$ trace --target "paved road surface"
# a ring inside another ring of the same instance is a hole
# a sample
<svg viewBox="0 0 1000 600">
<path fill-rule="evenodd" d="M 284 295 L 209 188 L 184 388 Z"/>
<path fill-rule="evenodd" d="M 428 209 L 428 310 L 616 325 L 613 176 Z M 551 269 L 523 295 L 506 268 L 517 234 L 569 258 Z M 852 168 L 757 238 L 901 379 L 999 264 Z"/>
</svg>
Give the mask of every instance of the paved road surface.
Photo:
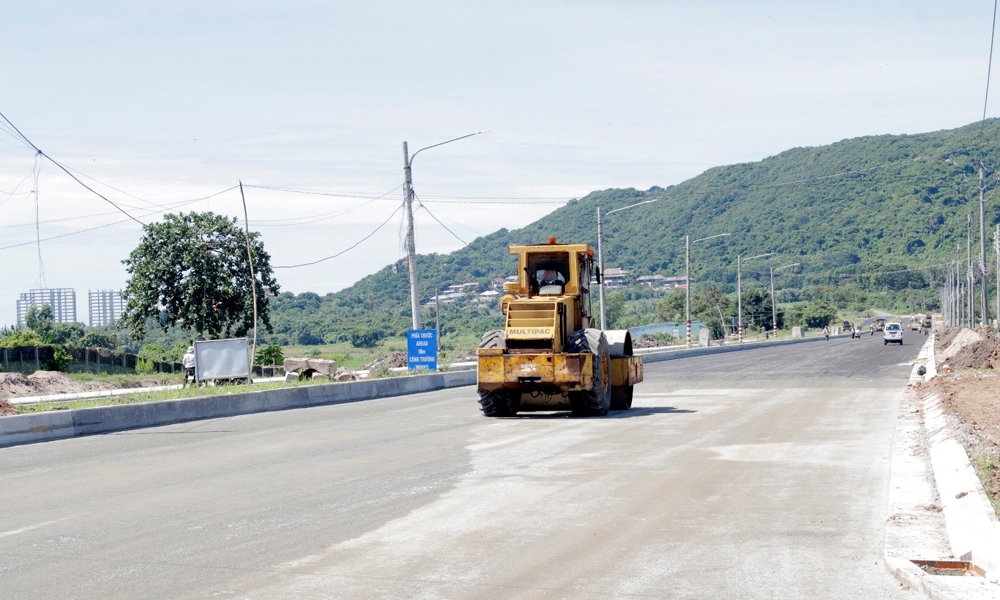
<svg viewBox="0 0 1000 600">
<path fill-rule="evenodd" d="M 633 410 L 603 419 L 573 419 L 561 414 L 489 421 L 479 416 L 472 388 L 344 405 L 216 420 L 124 433 L 0 449 L 0 598 L 35 598 L 915 598 L 888 575 L 881 561 L 890 443 L 898 400 L 922 338 L 904 331 L 905 345 L 884 347 L 879 336 L 780 347 L 650 364 Z"/>
</svg>

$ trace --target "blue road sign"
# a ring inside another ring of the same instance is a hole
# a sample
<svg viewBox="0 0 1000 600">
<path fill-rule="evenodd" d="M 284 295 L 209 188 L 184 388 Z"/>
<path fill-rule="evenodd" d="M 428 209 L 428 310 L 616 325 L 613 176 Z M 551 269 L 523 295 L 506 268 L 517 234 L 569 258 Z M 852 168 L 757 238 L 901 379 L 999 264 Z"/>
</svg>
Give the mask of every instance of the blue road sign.
<svg viewBox="0 0 1000 600">
<path fill-rule="evenodd" d="M 408 330 L 408 368 L 412 370 L 417 369 L 422 369 L 437 370 L 437 334 L 435 330 Z"/>
</svg>

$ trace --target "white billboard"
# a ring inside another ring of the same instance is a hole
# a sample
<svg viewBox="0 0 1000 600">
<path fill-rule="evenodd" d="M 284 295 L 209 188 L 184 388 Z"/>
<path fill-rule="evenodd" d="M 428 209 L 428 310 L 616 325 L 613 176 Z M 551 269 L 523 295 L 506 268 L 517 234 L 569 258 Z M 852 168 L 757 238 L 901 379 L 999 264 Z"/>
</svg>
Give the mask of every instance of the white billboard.
<svg viewBox="0 0 1000 600">
<path fill-rule="evenodd" d="M 196 366 L 196 381 L 222 379 L 250 379 L 251 373 L 248 340 L 244 338 L 198 341 L 194 342 Z"/>
</svg>

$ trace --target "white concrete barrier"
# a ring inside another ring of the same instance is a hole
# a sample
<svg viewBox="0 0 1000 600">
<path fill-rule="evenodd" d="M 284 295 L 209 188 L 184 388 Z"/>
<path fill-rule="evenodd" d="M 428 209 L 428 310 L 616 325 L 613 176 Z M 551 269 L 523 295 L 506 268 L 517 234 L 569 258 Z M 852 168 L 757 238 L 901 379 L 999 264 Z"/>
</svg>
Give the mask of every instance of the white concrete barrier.
<svg viewBox="0 0 1000 600">
<path fill-rule="evenodd" d="M 476 371 L 456 371 L 422 375 L 285 388 L 170 401 L 130 404 L 0 417 L 0 447 L 93 434 L 164 425 L 197 420 L 313 406 L 353 402 L 378 398 L 426 392 L 475 384 Z"/>
</svg>

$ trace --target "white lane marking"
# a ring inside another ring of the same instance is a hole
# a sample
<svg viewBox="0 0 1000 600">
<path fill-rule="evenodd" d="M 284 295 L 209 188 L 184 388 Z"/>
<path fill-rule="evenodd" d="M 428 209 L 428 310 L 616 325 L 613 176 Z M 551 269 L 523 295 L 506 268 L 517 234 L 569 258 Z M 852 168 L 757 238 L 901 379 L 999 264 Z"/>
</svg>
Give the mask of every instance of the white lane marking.
<svg viewBox="0 0 1000 600">
<path fill-rule="evenodd" d="M 63 521 L 69 517 L 64 518 L 28 526 L 18 529 L 4 532 L 0 532 L 0 538 L 2 538 L 26 532 Z"/>
</svg>

